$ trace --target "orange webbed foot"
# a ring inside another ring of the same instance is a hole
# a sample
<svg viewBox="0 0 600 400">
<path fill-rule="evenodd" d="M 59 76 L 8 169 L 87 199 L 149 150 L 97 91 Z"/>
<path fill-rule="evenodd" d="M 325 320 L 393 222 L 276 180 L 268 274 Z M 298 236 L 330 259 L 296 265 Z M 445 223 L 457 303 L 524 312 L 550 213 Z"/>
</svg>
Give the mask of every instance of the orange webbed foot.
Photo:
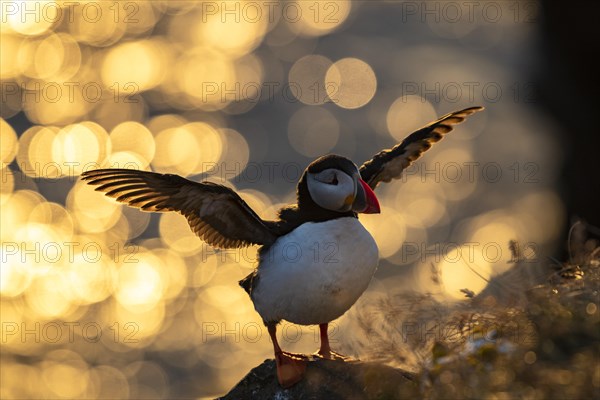
<svg viewBox="0 0 600 400">
<path fill-rule="evenodd" d="M 275 354 L 275 357 L 277 369 L 277 377 L 280 384 L 283 388 L 288 388 L 299 382 L 303 378 L 308 361 L 306 356 L 282 352 Z"/>
</svg>

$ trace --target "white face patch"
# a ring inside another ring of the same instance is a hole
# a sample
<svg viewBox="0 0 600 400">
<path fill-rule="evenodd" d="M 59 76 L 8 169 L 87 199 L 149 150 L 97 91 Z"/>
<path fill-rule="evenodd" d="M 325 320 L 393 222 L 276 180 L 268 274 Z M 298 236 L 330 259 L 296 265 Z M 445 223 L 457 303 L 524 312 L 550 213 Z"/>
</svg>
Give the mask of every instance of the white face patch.
<svg viewBox="0 0 600 400">
<path fill-rule="evenodd" d="M 313 201 L 321 207 L 329 210 L 343 212 L 350 210 L 357 190 L 357 184 L 353 178 L 341 170 L 330 168 L 314 174 L 310 173 L 307 174 L 307 184 L 309 192 Z"/>
</svg>

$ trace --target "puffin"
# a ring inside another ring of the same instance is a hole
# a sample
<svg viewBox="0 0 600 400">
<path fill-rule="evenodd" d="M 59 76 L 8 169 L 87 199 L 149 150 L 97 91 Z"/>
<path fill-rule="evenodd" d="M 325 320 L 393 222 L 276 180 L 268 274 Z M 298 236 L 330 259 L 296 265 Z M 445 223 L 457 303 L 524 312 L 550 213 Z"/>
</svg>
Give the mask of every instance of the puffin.
<svg viewBox="0 0 600 400">
<path fill-rule="evenodd" d="M 130 169 L 95 169 L 82 173 L 82 180 L 121 203 L 149 212 L 178 212 L 186 218 L 193 232 L 212 247 L 223 249 L 259 245 L 258 262 L 255 270 L 239 282 L 250 298 L 268 330 L 273 346 L 279 384 L 286 389 L 302 380 L 309 358 L 314 357 L 329 359 L 347 359 L 330 348 L 327 324 L 343 315 L 359 298 L 367 288 L 376 270 L 379 261 L 377 243 L 357 218 L 359 213 L 380 213 L 380 205 L 374 191 L 380 182 L 389 182 L 400 177 L 403 171 L 435 143 L 469 116 L 484 109 L 478 106 L 449 113 L 412 133 L 391 149 L 382 150 L 359 167 L 347 157 L 331 154 L 316 159 L 305 169 L 297 185 L 297 203 L 280 209 L 277 220 L 264 220 L 232 189 L 209 181 L 195 182 L 177 175 Z M 283 320 L 302 325 L 319 325 L 321 343 L 319 350 L 311 356 L 286 352 L 279 345 L 276 334 L 277 325 Z"/>
</svg>

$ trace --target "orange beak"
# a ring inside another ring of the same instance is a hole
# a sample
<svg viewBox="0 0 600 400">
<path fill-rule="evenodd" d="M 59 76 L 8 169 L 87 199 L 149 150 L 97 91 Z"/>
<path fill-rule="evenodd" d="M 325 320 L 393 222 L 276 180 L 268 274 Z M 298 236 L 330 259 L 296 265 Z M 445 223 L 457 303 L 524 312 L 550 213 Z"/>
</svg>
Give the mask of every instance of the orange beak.
<svg viewBox="0 0 600 400">
<path fill-rule="evenodd" d="M 366 182 L 361 179 L 357 179 L 361 186 L 364 194 L 365 206 L 360 210 L 354 210 L 360 213 L 372 214 L 375 213 L 380 213 L 380 206 L 377 197 L 373 191 Z"/>
</svg>

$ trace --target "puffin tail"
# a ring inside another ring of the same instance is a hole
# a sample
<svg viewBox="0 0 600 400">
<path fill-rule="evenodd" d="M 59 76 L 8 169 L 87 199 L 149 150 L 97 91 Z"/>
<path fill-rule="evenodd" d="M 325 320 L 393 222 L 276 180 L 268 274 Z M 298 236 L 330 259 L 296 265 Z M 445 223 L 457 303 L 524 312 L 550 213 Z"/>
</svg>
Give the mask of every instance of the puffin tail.
<svg viewBox="0 0 600 400">
<path fill-rule="evenodd" d="M 239 285 L 246 291 L 251 298 L 252 298 L 252 293 L 254 288 L 258 281 L 258 272 L 259 271 L 255 270 L 252 272 L 247 276 L 246 277 L 239 281 Z"/>
</svg>

